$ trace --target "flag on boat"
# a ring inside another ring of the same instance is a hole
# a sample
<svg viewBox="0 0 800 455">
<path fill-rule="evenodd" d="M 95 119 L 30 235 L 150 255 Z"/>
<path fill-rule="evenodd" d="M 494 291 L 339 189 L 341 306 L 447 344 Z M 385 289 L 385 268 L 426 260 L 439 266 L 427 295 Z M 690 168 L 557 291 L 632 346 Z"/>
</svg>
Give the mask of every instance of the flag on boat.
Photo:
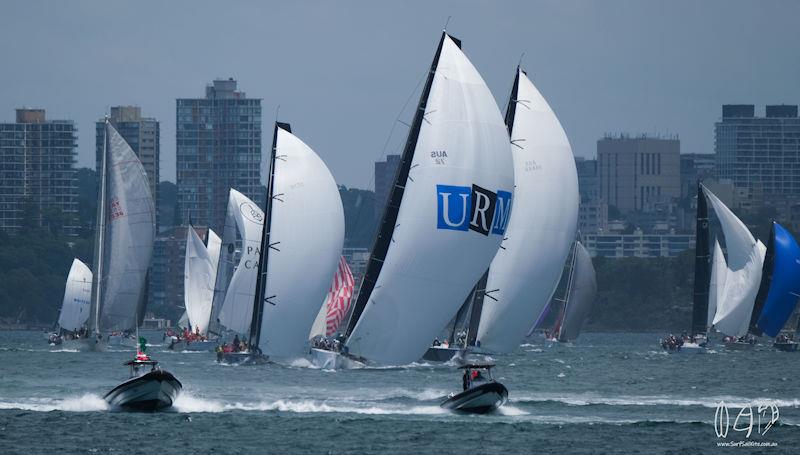
<svg viewBox="0 0 800 455">
<path fill-rule="evenodd" d="M 351 303 L 354 286 L 354 277 L 343 255 L 340 259 L 339 265 L 335 273 L 325 302 L 327 310 L 326 321 L 326 335 L 329 336 L 335 333 L 348 311 Z"/>
</svg>

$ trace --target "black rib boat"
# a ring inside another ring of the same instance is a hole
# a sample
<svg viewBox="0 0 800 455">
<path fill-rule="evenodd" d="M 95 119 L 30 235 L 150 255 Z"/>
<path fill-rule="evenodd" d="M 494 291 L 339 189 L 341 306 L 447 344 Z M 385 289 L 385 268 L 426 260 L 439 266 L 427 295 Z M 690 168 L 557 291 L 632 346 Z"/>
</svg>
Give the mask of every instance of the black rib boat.
<svg viewBox="0 0 800 455">
<path fill-rule="evenodd" d="M 463 412 L 482 414 L 492 412 L 506 403 L 508 398 L 508 392 L 505 386 L 492 378 L 491 373 L 492 364 L 467 364 L 459 368 L 464 369 L 463 382 L 464 391 L 451 396 L 441 404 L 442 408 Z"/>
<path fill-rule="evenodd" d="M 171 406 L 182 389 L 182 384 L 171 373 L 162 370 L 157 366 L 158 362 L 140 354 L 134 360 L 124 363 L 131 367 L 131 379 L 119 385 L 106 394 L 104 398 L 111 406 L 134 411 L 157 411 Z M 142 370 L 149 366 L 151 371 L 142 374 Z"/>
</svg>

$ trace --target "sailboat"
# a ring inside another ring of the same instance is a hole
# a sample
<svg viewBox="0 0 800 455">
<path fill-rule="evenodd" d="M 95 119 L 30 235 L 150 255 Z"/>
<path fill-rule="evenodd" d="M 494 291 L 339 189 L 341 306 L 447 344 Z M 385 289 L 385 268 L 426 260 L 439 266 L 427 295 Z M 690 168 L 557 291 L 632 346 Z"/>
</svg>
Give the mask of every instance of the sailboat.
<svg viewBox="0 0 800 455">
<path fill-rule="evenodd" d="M 207 240 L 205 244 L 191 224 L 187 230 L 187 240 L 185 254 L 184 279 L 184 297 L 187 319 L 184 326 L 188 329 L 189 334 L 180 339 L 173 337 L 169 348 L 175 350 L 212 351 L 216 345 L 217 341 L 207 339 L 214 293 L 214 284 L 221 245 L 221 238 L 211 229 L 207 229 Z"/>
<path fill-rule="evenodd" d="M 565 342 L 575 340 L 578 336 L 585 320 L 589 313 L 595 300 L 597 288 L 596 276 L 590 255 L 580 241 L 576 241 L 573 252 L 564 303 L 556 323 L 553 335 L 558 342 Z"/>
<path fill-rule="evenodd" d="M 518 67 L 504 120 L 511 138 L 515 183 L 515 203 L 503 242 L 486 272 L 476 284 L 466 301 L 470 304 L 466 343 L 472 351 L 509 352 L 516 349 L 528 330 L 531 320 L 538 320 L 544 312 L 558 285 L 576 231 L 579 200 L 577 174 L 569 141 L 553 110 L 522 69 Z M 429 349 L 424 358 L 428 360 L 449 358 L 465 346 L 440 346 Z"/>
<path fill-rule="evenodd" d="M 64 341 L 69 342 L 79 337 L 81 331 L 85 326 L 89 317 L 92 285 L 92 272 L 83 262 L 75 258 L 72 264 L 67 278 L 63 300 L 57 324 L 58 329 L 50 335 L 48 340 L 51 345 L 61 345 Z"/>
<path fill-rule="evenodd" d="M 334 274 L 329 290 L 313 324 L 309 337 L 313 344 L 323 342 L 326 338 L 335 335 L 339 328 L 341 323 L 349 312 L 355 287 L 354 276 L 344 256 L 340 259 L 339 265 Z"/>
<path fill-rule="evenodd" d="M 116 334 L 132 333 L 138 327 L 139 315 L 144 315 L 146 278 L 152 254 L 155 231 L 155 210 L 146 172 L 137 156 L 109 120 L 105 120 L 104 141 L 101 163 L 94 251 L 94 277 L 92 287 L 87 345 L 91 350 L 102 350 Z"/>
<path fill-rule="evenodd" d="M 406 364 L 419 359 L 437 334 L 458 309 L 472 286 L 485 271 L 505 235 L 511 208 L 513 169 L 508 135 L 494 99 L 480 75 L 462 51 L 460 41 L 444 32 L 431 65 L 379 226 L 365 274 L 344 334 L 341 352 L 312 349 L 312 357 L 316 365 L 337 368 L 355 361 L 363 363 L 391 365 Z"/>
<path fill-rule="evenodd" d="M 272 358 L 290 358 L 304 356 L 308 351 L 308 336 L 322 300 L 328 289 L 328 281 L 339 263 L 344 239 L 344 212 L 336 183 L 326 165 L 312 149 L 293 134 L 288 123 L 276 122 L 270 164 L 270 174 L 267 190 L 265 216 L 256 264 L 256 277 L 254 293 L 251 301 L 252 315 L 249 330 L 250 351 L 244 354 L 251 357 L 262 353 Z"/>
</svg>

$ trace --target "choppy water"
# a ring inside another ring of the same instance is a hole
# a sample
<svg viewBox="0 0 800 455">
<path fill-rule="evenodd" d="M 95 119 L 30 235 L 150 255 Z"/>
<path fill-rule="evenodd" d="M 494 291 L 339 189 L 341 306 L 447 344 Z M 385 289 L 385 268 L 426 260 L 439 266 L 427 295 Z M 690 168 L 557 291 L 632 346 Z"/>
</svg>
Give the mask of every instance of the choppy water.
<svg viewBox="0 0 800 455">
<path fill-rule="evenodd" d="M 704 354 L 666 354 L 657 349 L 658 334 L 585 334 L 575 344 L 553 345 L 537 339 L 511 355 L 496 357 L 495 377 L 508 387 L 510 402 L 498 414 L 486 416 L 456 415 L 437 406 L 450 393 L 460 388 L 460 375 L 453 367 L 423 363 L 393 368 L 332 371 L 313 369 L 307 360 L 253 367 L 235 367 L 216 364 L 212 353 L 175 353 L 151 347 L 151 354 L 185 384 L 173 411 L 151 414 L 116 412 L 107 408 L 101 396 L 126 378 L 130 351 L 83 353 L 49 348 L 40 332 L 0 332 L 0 453 L 145 453 L 149 452 L 228 453 L 509 453 L 698 453 L 718 450 L 717 441 L 775 442 L 779 446 L 759 449 L 767 453 L 798 453 L 800 437 L 800 353 L 783 353 L 761 345 L 754 351 L 726 351 L 723 347 Z M 749 438 L 731 429 L 726 439 L 717 438 L 713 422 L 719 401 L 728 404 L 732 425 L 740 407 L 772 401 L 780 411 L 779 423 L 761 436 L 755 427 Z M 160 335 L 150 334 L 150 341 L 160 343 Z"/>
</svg>

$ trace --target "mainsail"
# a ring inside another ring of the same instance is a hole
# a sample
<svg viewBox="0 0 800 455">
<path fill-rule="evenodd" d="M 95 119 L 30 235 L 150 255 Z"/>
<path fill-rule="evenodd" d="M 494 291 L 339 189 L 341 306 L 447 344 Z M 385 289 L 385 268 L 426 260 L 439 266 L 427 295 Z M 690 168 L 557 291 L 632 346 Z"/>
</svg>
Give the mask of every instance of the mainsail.
<svg viewBox="0 0 800 455">
<path fill-rule="evenodd" d="M 216 277 L 216 270 L 220 252 L 221 240 L 212 230 L 208 229 L 207 240 L 207 247 L 203 242 L 193 227 L 189 226 L 187 230 L 187 240 L 185 257 L 184 280 L 184 296 L 186 312 L 190 326 L 194 329 L 199 329 L 201 334 L 206 335 L 208 331 L 214 292 L 214 285 Z"/>
<path fill-rule="evenodd" d="M 580 242 L 576 242 L 573 265 L 563 315 L 556 336 L 559 341 L 567 341 L 576 339 L 591 309 L 595 299 L 597 289 L 596 274 L 589 253 Z"/>
<path fill-rule="evenodd" d="M 254 299 L 264 213 L 255 203 L 238 191 L 231 189 L 218 266 L 214 302 L 214 306 L 219 305 L 218 319 L 220 324 L 228 329 L 241 334 L 249 334 Z M 225 280 L 230 275 L 230 281 Z"/>
<path fill-rule="evenodd" d="M 760 241 L 756 241 L 742 221 L 709 190 L 703 186 L 704 193 L 711 203 L 723 230 L 727 253 L 727 268 L 725 284 L 721 295 L 717 296 L 717 309 L 713 322 L 715 329 L 727 335 L 738 336 L 744 336 L 747 332 L 753 307 L 761 279 L 761 274 L 766 248 Z"/>
<path fill-rule="evenodd" d="M 270 356 L 282 357 L 297 356 L 307 353 L 308 335 L 316 314 L 328 288 L 328 281 L 339 263 L 344 239 L 344 214 L 338 188 L 329 170 L 320 157 L 307 145 L 291 133 L 290 125 L 276 122 L 273 143 L 270 181 L 268 185 L 266 219 L 261 246 L 262 253 L 259 266 L 259 281 L 254 305 L 256 327 L 252 337 L 254 345 Z"/>
<path fill-rule="evenodd" d="M 63 301 L 58 320 L 58 325 L 61 329 L 69 331 L 77 331 L 86 325 L 90 312 L 91 293 L 92 285 L 92 272 L 83 262 L 76 258 L 73 261 L 67 278 Z"/>
<path fill-rule="evenodd" d="M 380 224 L 362 285 L 348 325 L 346 347 L 351 354 L 382 364 L 402 364 L 414 361 L 421 357 L 433 339 L 454 315 L 497 251 L 506 229 L 511 207 L 511 193 L 513 186 L 513 169 L 508 135 L 494 99 L 482 78 L 461 50 L 459 41 L 443 33 L 422 94 Z"/>
<path fill-rule="evenodd" d="M 557 287 L 576 232 L 579 200 L 577 173 L 569 141 L 560 123 L 545 99 L 522 70 L 518 68 L 507 111 L 506 120 L 511 139 L 514 165 L 515 187 L 514 207 L 503 244 L 491 264 L 477 337 L 482 349 L 498 352 L 508 352 L 516 349 L 528 330 L 532 321 L 538 319 L 545 310 Z"/>
<path fill-rule="evenodd" d="M 106 121 L 101 173 L 101 188 L 98 207 L 98 226 L 95 244 L 96 251 L 94 269 L 96 273 L 93 281 L 92 308 L 95 317 L 90 320 L 90 328 L 96 332 L 103 331 L 132 330 L 137 326 L 137 313 L 142 309 L 139 304 L 143 301 L 147 273 L 152 253 L 155 230 L 155 210 L 146 172 L 134 152 L 110 122 Z"/>
<path fill-rule="evenodd" d="M 761 285 L 751 320 L 751 332 L 757 335 L 765 334 L 771 337 L 777 336 L 792 314 L 800 296 L 800 248 L 791 234 L 777 222 L 773 222 L 763 269 Z"/>
<path fill-rule="evenodd" d="M 711 274 L 709 256 L 709 234 L 710 230 L 707 200 L 704 193 L 704 186 L 698 182 L 697 193 L 695 259 L 693 297 L 693 306 L 691 332 L 694 335 L 706 333 L 713 318 L 713 313 L 709 308 L 709 283 Z M 720 297 L 715 294 L 715 298 Z"/>
</svg>

